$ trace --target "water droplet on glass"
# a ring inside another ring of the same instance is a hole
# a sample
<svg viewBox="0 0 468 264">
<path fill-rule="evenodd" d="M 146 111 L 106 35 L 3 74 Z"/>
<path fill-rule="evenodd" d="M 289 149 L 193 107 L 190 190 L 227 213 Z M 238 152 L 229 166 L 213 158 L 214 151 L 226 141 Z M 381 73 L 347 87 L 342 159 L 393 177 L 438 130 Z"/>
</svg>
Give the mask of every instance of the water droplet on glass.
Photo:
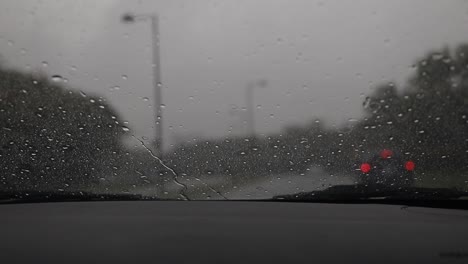
<svg viewBox="0 0 468 264">
<path fill-rule="evenodd" d="M 59 75 L 54 75 L 51 77 L 52 81 L 57 82 L 61 82 L 63 79 L 63 77 Z"/>
<path fill-rule="evenodd" d="M 128 127 L 124 126 L 122 126 L 122 130 L 126 132 L 129 132 L 130 130 Z"/>
<path fill-rule="evenodd" d="M 432 60 L 436 60 L 434 61 L 441 60 L 443 57 L 443 55 L 439 53 L 436 53 L 431 56 Z"/>
<path fill-rule="evenodd" d="M 126 75 L 121 75 L 121 77 L 123 80 L 127 80 L 128 78 L 128 76 Z"/>
<path fill-rule="evenodd" d="M 148 100 L 149 102 L 149 98 L 147 97 L 143 97 L 143 99 L 142 97 L 143 101 L 147 102 Z"/>
<path fill-rule="evenodd" d="M 42 66 L 44 67 L 48 67 L 48 62 L 46 61 L 42 61 Z"/>
<path fill-rule="evenodd" d="M 370 97 L 366 97 L 363 103 L 363 107 L 365 108 L 369 108 L 371 100 L 371 99 Z"/>
</svg>

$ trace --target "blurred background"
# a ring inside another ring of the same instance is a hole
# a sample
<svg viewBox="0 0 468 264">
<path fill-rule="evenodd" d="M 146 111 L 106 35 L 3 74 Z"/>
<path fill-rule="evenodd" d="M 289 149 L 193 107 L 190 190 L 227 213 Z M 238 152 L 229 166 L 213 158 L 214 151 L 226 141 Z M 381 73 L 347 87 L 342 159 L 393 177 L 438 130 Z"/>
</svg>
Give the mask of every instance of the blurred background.
<svg viewBox="0 0 468 264">
<path fill-rule="evenodd" d="M 405 159 L 414 161 L 416 184 L 423 187 L 446 187 L 466 189 L 468 185 L 468 37 L 465 33 L 468 25 L 468 1 L 296 1 L 275 0 L 235 1 L 19 1 L 7 0 L 0 3 L 0 75 L 1 167 L 0 189 L 11 191 L 45 190 L 141 193 L 158 197 L 186 199 L 252 199 L 319 189 L 338 184 L 354 184 L 360 180 L 359 166 L 366 157 L 383 149 L 390 149 Z"/>
</svg>

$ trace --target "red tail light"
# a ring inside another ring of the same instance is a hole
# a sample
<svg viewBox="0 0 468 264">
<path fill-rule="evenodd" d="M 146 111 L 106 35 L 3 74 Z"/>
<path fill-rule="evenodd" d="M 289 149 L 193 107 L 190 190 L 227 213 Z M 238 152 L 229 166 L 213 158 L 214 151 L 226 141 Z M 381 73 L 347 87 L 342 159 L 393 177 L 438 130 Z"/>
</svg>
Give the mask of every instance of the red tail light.
<svg viewBox="0 0 468 264">
<path fill-rule="evenodd" d="M 407 161 L 405 164 L 405 169 L 409 171 L 413 171 L 415 168 L 415 163 L 412 161 Z"/>
<path fill-rule="evenodd" d="M 363 173 L 367 173 L 370 172 L 371 168 L 370 164 L 368 163 L 363 163 L 362 165 L 361 163 L 360 169 Z"/>
<path fill-rule="evenodd" d="M 391 157 L 393 154 L 393 152 L 391 150 L 385 149 L 381 151 L 380 155 L 383 159 L 387 159 Z"/>
</svg>

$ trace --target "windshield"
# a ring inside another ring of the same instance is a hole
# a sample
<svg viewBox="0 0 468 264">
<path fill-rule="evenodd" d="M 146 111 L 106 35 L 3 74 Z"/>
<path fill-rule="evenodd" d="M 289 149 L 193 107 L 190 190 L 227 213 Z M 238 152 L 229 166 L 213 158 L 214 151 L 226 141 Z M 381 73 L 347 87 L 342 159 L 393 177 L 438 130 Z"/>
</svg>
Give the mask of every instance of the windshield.
<svg viewBox="0 0 468 264">
<path fill-rule="evenodd" d="M 468 192 L 468 1 L 373 1 L 293 1 L 271 0 L 243 1 L 71 1 L 26 1 L 6 0 L 0 3 L 0 193 L 14 195 L 65 193 L 98 194 L 132 194 L 164 199 L 195 200 L 261 199 L 325 190 L 335 187 L 330 199 L 337 199 L 349 192 L 346 186 L 372 196 L 446 189 Z"/>
</svg>

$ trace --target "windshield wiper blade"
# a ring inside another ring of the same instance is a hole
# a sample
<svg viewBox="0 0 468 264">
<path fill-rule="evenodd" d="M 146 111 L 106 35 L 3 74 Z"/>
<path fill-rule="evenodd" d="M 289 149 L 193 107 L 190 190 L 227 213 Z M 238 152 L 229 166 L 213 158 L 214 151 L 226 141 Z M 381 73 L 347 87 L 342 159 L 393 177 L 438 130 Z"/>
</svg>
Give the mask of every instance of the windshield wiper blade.
<svg viewBox="0 0 468 264">
<path fill-rule="evenodd" d="M 126 201 L 149 200 L 161 200 L 153 197 L 149 197 L 137 194 L 127 194 L 95 193 L 78 191 L 76 192 L 52 192 L 26 191 L 20 192 L 0 192 L 0 204 L 21 203 L 31 203 L 54 202 L 64 202 L 87 201 Z"/>
<path fill-rule="evenodd" d="M 468 198 L 468 192 L 454 189 L 442 188 L 428 188 L 410 187 L 402 189 L 384 189 L 380 190 L 372 189 L 362 185 L 336 185 L 324 190 L 276 196 L 271 199 L 275 201 L 302 202 L 344 203 L 382 204 L 394 204 L 412 206 L 434 207 L 441 208 L 468 209 Z"/>
</svg>

